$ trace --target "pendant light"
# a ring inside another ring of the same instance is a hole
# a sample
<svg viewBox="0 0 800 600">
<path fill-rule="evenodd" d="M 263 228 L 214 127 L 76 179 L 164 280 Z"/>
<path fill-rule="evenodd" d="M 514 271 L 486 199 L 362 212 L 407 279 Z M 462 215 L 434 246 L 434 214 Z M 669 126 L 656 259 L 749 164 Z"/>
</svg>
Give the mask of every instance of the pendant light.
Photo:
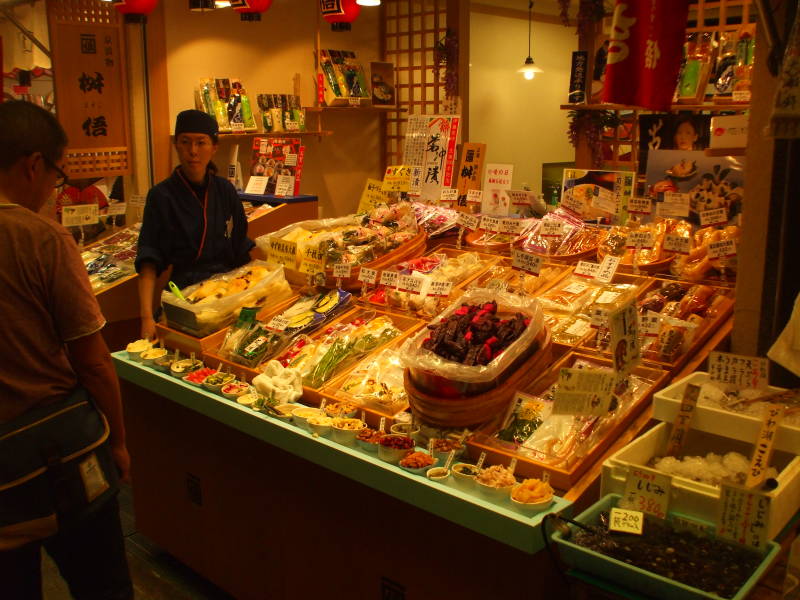
<svg viewBox="0 0 800 600">
<path fill-rule="evenodd" d="M 362 6 L 380 6 L 381 2 L 381 0 L 356 0 L 356 3 Z"/>
<path fill-rule="evenodd" d="M 535 76 L 535 74 L 543 72 L 541 68 L 537 67 L 534 62 L 531 53 L 531 38 L 532 18 L 533 0 L 530 0 L 528 8 L 529 13 L 528 18 L 529 31 L 528 40 L 528 55 L 524 62 L 523 68 L 518 69 L 517 73 L 522 73 L 526 80 L 532 80 Z"/>
</svg>

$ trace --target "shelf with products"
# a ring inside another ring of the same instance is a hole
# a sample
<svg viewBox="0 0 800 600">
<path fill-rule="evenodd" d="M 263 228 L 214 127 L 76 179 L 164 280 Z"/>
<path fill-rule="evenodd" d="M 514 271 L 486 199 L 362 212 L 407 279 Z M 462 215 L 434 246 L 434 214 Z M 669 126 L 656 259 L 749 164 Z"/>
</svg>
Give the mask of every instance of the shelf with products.
<svg viewBox="0 0 800 600">
<path fill-rule="evenodd" d="M 266 137 L 287 138 L 300 137 L 315 136 L 320 138 L 332 135 L 334 131 L 324 130 L 308 130 L 304 131 L 280 132 L 220 132 L 219 137 L 220 140 L 225 139 L 249 138 L 256 137 Z"/>
<path fill-rule="evenodd" d="M 407 112 L 406 107 L 390 106 L 359 105 L 348 105 L 344 106 L 318 106 L 304 107 L 304 110 L 308 113 L 331 112 L 339 112 L 356 114 L 360 112 L 369 113 Z"/>
</svg>

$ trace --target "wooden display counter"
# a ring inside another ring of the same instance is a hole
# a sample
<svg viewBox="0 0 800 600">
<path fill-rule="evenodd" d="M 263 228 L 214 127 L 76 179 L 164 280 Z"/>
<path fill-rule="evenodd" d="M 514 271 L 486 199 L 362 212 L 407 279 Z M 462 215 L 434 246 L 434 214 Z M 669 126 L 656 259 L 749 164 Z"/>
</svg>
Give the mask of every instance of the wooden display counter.
<svg viewBox="0 0 800 600">
<path fill-rule="evenodd" d="M 532 518 L 461 491 L 407 473 L 368 454 L 307 433 L 130 361 L 120 352 L 113 357 L 122 382 L 134 485 L 134 503 L 138 529 L 155 543 L 239 599 L 318 598 L 536 598 L 562 587 L 556 571 L 545 552 L 539 525 L 544 512 Z M 551 511 L 569 511 L 569 503 L 557 497 Z"/>
</svg>

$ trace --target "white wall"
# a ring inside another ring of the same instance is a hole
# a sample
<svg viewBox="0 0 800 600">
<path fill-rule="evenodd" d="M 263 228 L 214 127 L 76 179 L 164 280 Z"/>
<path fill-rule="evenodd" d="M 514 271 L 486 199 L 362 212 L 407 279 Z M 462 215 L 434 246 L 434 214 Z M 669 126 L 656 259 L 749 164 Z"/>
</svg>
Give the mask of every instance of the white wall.
<svg viewBox="0 0 800 600">
<path fill-rule="evenodd" d="M 567 138 L 567 112 L 558 108 L 567 98 L 572 50 L 577 50 L 577 38 L 574 27 L 537 22 L 533 22 L 532 55 L 535 62 L 544 72 L 536 75 L 534 80 L 528 81 L 515 71 L 523 65 L 528 49 L 528 20 L 471 13 L 470 39 L 470 68 L 469 113 L 470 141 L 488 143 L 487 162 L 515 164 L 513 187 L 518 190 L 526 182 L 537 192 L 541 192 L 541 163 L 574 160 L 574 151 Z"/>
<path fill-rule="evenodd" d="M 305 106 L 314 105 L 314 45 L 317 28 L 318 2 L 305 0 L 276 0 L 259 23 L 240 22 L 239 15 L 228 9 L 198 14 L 188 11 L 186 0 L 171 0 L 164 2 L 168 61 L 168 89 L 165 94 L 151 89 L 151 102 L 168 101 L 172 126 L 178 111 L 194 107 L 193 90 L 202 77 L 237 77 L 243 81 L 254 107 L 257 93 L 294 93 L 294 75 L 299 73 L 301 102 Z M 325 138 L 305 137 L 306 159 L 300 193 L 319 195 L 322 216 L 342 215 L 355 210 L 367 177 L 381 177 L 380 117 L 372 113 L 349 115 L 329 113 L 323 115 L 323 129 L 334 130 L 334 135 Z M 353 50 L 368 70 L 369 61 L 379 59 L 379 14 L 377 9 L 363 7 L 350 32 L 331 32 L 328 23 L 320 22 L 322 48 Z M 223 166 L 230 151 L 230 140 L 223 139 L 217 159 L 218 165 Z M 244 142 L 239 148 L 246 176 L 248 144 Z M 312 114 L 309 125 L 315 121 Z"/>
</svg>

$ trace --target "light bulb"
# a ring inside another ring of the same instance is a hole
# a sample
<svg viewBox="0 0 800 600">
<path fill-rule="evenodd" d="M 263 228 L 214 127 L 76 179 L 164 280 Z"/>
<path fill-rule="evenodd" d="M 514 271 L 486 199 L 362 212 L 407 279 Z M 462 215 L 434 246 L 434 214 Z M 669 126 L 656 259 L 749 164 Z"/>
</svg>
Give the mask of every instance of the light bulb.
<svg viewBox="0 0 800 600">
<path fill-rule="evenodd" d="M 524 77 L 526 80 L 530 80 L 534 79 L 535 75 L 536 74 L 532 71 L 525 71 L 524 73 Z"/>
<path fill-rule="evenodd" d="M 381 4 L 381 0 L 356 0 L 356 4 L 364 6 L 378 6 Z"/>
</svg>

